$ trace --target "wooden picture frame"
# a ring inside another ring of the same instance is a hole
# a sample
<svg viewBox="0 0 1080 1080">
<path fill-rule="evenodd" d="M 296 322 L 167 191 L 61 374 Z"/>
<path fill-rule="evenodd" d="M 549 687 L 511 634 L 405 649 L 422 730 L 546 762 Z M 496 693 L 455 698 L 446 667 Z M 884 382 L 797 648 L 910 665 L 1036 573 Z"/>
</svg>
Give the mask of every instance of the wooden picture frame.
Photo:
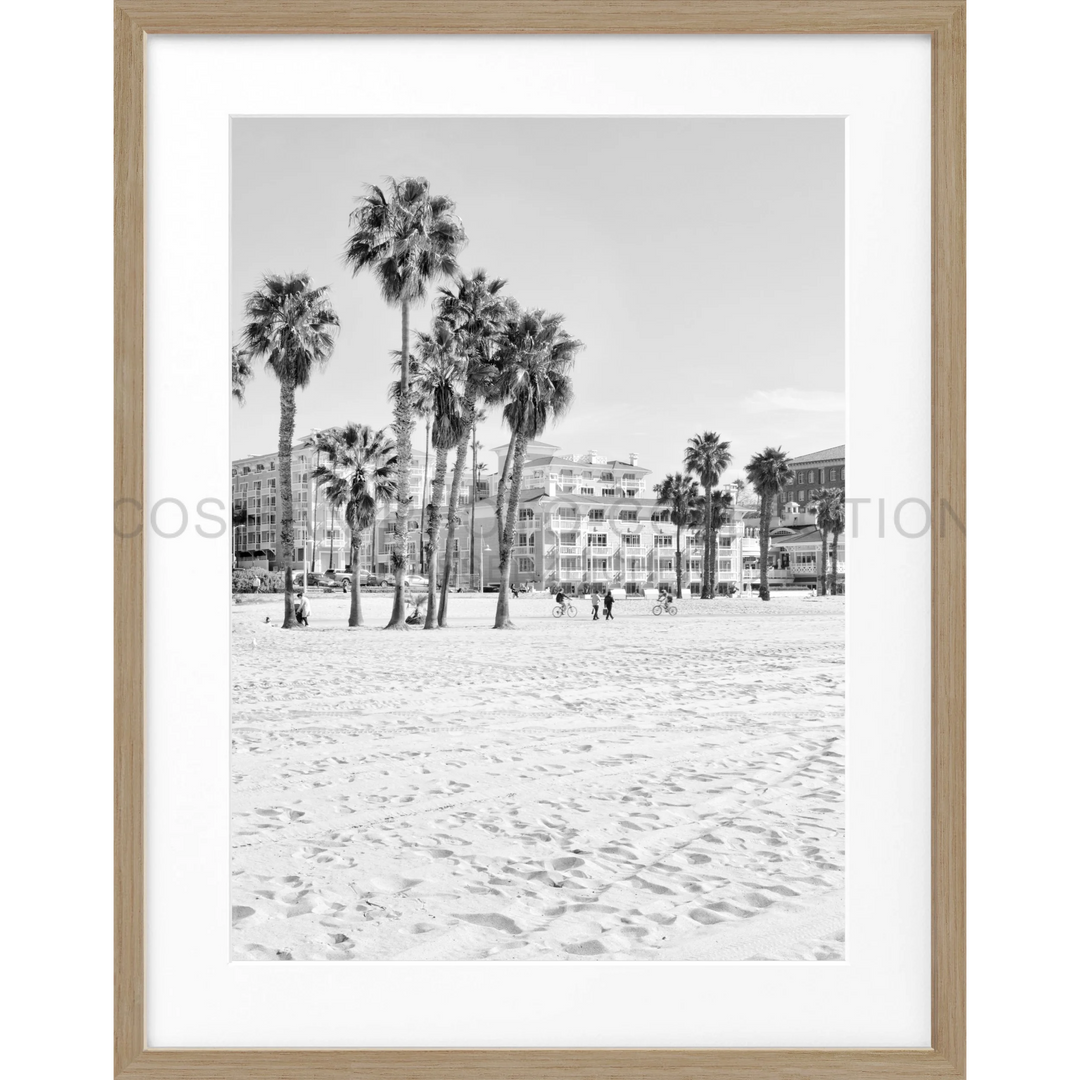
<svg viewBox="0 0 1080 1080">
<path fill-rule="evenodd" d="M 932 534 L 931 860 L 931 1048 L 922 1049 L 148 1049 L 144 1038 L 144 555 L 142 542 L 119 531 L 115 546 L 115 1074 L 124 1077 L 250 1080 L 289 1077 L 331 1080 L 348 1077 L 506 1078 L 712 1076 L 728 1078 L 803 1077 L 947 1078 L 965 1075 L 965 855 L 964 836 L 965 554 L 962 528 L 941 528 L 942 507 L 963 522 L 965 490 L 965 6 L 963 0 L 579 0 L 573 4 L 552 0 L 343 0 L 116 0 L 115 12 L 115 495 L 119 514 L 142 498 L 144 474 L 144 143 L 145 43 L 147 34 L 520 33 L 928 34 L 932 50 L 932 490 L 935 524 Z"/>
</svg>

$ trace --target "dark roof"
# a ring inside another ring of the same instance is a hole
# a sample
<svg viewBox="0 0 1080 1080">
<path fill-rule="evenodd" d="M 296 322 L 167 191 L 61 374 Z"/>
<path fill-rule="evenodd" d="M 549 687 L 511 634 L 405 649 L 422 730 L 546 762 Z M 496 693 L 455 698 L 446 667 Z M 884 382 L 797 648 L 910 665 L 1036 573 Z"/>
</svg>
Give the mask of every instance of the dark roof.
<svg viewBox="0 0 1080 1080">
<path fill-rule="evenodd" d="M 796 465 L 815 463 L 820 461 L 845 460 L 845 443 L 841 445 L 800 456 L 791 459 L 791 464 Z"/>
</svg>

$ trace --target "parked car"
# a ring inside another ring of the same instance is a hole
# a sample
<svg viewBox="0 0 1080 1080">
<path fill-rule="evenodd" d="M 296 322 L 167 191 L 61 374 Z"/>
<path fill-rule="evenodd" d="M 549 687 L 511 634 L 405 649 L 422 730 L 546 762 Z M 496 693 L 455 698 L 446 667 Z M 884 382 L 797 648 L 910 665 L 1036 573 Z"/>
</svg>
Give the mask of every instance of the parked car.
<svg viewBox="0 0 1080 1080">
<path fill-rule="evenodd" d="M 352 580 L 352 576 L 349 572 L 338 569 L 332 569 L 322 575 L 325 579 L 324 584 L 329 587 L 341 588 L 343 585 L 347 588 L 351 586 Z"/>
<path fill-rule="evenodd" d="M 407 587 L 414 589 L 426 589 L 428 585 L 428 579 L 422 575 L 406 574 L 404 580 L 404 582 Z M 393 587 L 395 584 L 395 579 L 393 574 L 387 574 L 382 577 L 381 582 L 384 586 Z"/>
<path fill-rule="evenodd" d="M 501 587 L 501 582 L 488 582 L 483 587 L 483 592 L 499 592 Z"/>
</svg>

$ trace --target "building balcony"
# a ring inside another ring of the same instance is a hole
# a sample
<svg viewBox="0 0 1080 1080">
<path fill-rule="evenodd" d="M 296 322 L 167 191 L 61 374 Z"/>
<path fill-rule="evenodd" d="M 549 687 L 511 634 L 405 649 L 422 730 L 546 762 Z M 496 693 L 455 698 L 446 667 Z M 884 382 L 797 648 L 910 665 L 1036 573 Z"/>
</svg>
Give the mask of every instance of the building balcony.
<svg viewBox="0 0 1080 1080">
<path fill-rule="evenodd" d="M 648 576 L 648 572 L 644 570 L 626 570 L 623 575 L 627 581 L 642 581 L 646 580 Z"/>
<path fill-rule="evenodd" d="M 558 553 L 561 555 L 569 555 L 580 556 L 581 550 L 580 545 L 568 545 L 560 544 L 558 547 Z"/>
<path fill-rule="evenodd" d="M 613 548 L 609 545 L 599 545 L 589 544 L 586 549 L 589 555 L 596 557 L 608 556 L 613 554 Z"/>
</svg>

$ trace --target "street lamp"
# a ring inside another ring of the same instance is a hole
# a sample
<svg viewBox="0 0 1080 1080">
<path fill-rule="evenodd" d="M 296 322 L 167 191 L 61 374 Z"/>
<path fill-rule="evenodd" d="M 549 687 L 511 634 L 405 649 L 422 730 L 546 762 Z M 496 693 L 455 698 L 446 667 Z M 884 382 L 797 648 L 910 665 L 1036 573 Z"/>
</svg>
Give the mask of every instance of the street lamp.
<svg viewBox="0 0 1080 1080">
<path fill-rule="evenodd" d="M 479 570 L 479 591 L 483 593 L 483 584 L 484 568 L 485 554 L 493 549 L 486 543 L 484 543 L 481 552 L 481 556 Z M 483 539 L 482 534 L 481 530 L 481 539 Z"/>
</svg>

